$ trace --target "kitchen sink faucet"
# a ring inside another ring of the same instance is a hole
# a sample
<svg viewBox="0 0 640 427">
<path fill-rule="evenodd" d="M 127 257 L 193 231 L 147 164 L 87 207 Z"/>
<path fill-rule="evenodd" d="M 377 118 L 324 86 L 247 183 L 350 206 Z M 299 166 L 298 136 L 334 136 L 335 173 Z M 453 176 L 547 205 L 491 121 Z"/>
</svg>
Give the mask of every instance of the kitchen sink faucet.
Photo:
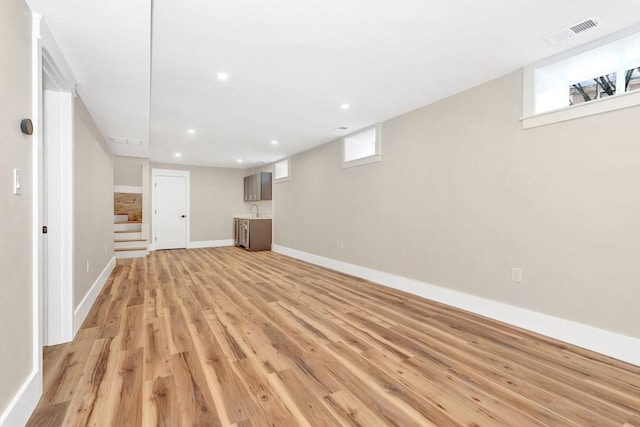
<svg viewBox="0 0 640 427">
<path fill-rule="evenodd" d="M 256 218 L 259 218 L 260 214 L 259 216 L 259 206 L 255 203 L 251 205 L 250 209 L 250 213 L 252 213 L 252 209 L 255 205 L 256 209 Z"/>
</svg>

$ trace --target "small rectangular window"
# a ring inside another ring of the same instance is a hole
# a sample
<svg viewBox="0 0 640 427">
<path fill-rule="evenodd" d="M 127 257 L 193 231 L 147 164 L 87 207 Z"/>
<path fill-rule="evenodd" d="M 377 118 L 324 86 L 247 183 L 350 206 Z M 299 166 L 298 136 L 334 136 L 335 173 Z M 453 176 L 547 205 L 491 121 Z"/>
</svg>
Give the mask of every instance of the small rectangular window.
<svg viewBox="0 0 640 427">
<path fill-rule="evenodd" d="M 630 69 L 625 72 L 625 91 L 628 92 L 640 89 L 640 67 Z"/>
<path fill-rule="evenodd" d="M 640 74 L 638 57 L 640 59 L 640 33 L 635 26 L 629 29 L 562 53 L 524 68 L 523 113 L 522 123 L 524 129 L 602 113 L 632 106 L 640 105 Z"/>
<path fill-rule="evenodd" d="M 279 161 L 275 163 L 274 172 L 274 179 L 277 181 L 283 181 L 289 179 L 289 158 L 284 159 Z"/>
<path fill-rule="evenodd" d="M 349 167 L 379 161 L 381 160 L 380 139 L 380 132 L 379 125 L 375 125 L 343 137 L 343 167 Z"/>
<path fill-rule="evenodd" d="M 616 91 L 617 73 L 613 72 L 602 76 L 595 77 L 585 81 L 572 84 L 569 89 L 570 93 L 569 105 L 574 105 L 615 95 Z"/>
</svg>

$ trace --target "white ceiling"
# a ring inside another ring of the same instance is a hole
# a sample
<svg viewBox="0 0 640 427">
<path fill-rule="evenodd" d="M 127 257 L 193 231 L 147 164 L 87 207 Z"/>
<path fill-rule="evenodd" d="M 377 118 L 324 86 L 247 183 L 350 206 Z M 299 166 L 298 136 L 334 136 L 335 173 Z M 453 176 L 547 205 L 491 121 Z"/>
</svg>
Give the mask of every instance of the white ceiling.
<svg viewBox="0 0 640 427">
<path fill-rule="evenodd" d="M 151 1 L 125 0 L 92 1 L 82 0 L 28 0 L 27 2 L 33 11 L 40 14 L 54 36 L 77 80 L 77 90 L 114 153 L 119 155 L 147 157 L 149 136 L 150 54 Z M 111 136 L 140 139 L 144 141 L 143 146 L 113 145 L 110 140 Z"/>
<path fill-rule="evenodd" d="M 229 167 L 252 167 L 261 162 L 268 163 L 340 137 L 334 128 L 348 126 L 347 133 L 410 111 L 552 55 L 628 27 L 640 22 L 640 0 L 560 1 L 531 0 L 489 1 L 310 1 L 114 0 L 27 0 L 34 11 L 42 14 L 78 80 L 78 90 L 106 139 L 113 136 L 143 139 L 143 147 L 110 144 L 113 154 L 150 157 L 151 161 Z M 600 18 L 602 26 L 557 46 L 549 46 L 543 36 L 594 15 Z M 229 80 L 223 83 L 215 77 L 219 71 L 229 73 Z M 342 102 L 351 105 L 347 111 L 340 108 Z"/>
</svg>

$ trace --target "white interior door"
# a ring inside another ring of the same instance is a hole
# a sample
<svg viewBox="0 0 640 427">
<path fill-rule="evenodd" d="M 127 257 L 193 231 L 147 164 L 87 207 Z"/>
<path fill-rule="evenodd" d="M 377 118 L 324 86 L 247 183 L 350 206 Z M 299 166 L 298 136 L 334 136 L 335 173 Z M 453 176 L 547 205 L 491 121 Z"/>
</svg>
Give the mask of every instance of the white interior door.
<svg viewBox="0 0 640 427">
<path fill-rule="evenodd" d="M 42 154 L 43 162 L 41 171 L 43 180 L 41 200 L 42 205 L 42 226 L 47 226 L 47 234 L 39 242 L 42 246 L 40 265 L 43 276 L 43 316 L 43 343 L 49 346 L 71 341 L 74 335 L 73 322 L 74 318 L 73 297 L 73 216 L 74 212 L 73 187 L 73 94 L 69 92 L 48 90 L 46 86 L 49 80 L 45 78 L 45 89 L 43 93 L 43 129 Z"/>
<path fill-rule="evenodd" d="M 155 249 L 166 249 L 187 248 L 189 223 L 188 213 L 189 207 L 189 180 L 188 171 L 169 171 L 153 170 L 154 216 L 153 229 Z"/>
</svg>

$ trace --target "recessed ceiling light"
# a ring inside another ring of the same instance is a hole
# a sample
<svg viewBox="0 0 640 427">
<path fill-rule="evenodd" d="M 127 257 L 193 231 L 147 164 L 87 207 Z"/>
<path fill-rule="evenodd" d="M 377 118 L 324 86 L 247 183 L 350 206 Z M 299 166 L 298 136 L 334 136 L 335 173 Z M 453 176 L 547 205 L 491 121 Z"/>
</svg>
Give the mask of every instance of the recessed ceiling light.
<svg viewBox="0 0 640 427">
<path fill-rule="evenodd" d="M 271 143 L 275 145 L 279 143 L 278 142 L 277 140 L 272 140 Z"/>
<path fill-rule="evenodd" d="M 195 129 L 189 129 L 188 128 L 187 133 L 191 134 L 195 134 L 196 130 L 195 132 Z"/>
<path fill-rule="evenodd" d="M 345 110 L 349 109 L 350 106 L 348 105 L 350 104 L 344 103 L 340 105 L 340 108 L 343 110 Z"/>
<path fill-rule="evenodd" d="M 349 128 L 345 126 L 341 126 L 341 127 L 334 128 L 333 131 L 338 132 L 342 132 L 347 130 Z"/>
<path fill-rule="evenodd" d="M 217 76 L 218 80 L 223 81 L 227 81 L 229 77 L 230 76 L 226 73 L 224 72 L 220 72 L 216 74 L 218 75 Z"/>
<path fill-rule="evenodd" d="M 174 156 L 178 158 L 179 158 L 183 155 L 180 153 L 174 153 Z"/>
<path fill-rule="evenodd" d="M 244 161 L 241 159 L 237 159 L 238 164 L 239 163 L 242 163 Z"/>
</svg>

